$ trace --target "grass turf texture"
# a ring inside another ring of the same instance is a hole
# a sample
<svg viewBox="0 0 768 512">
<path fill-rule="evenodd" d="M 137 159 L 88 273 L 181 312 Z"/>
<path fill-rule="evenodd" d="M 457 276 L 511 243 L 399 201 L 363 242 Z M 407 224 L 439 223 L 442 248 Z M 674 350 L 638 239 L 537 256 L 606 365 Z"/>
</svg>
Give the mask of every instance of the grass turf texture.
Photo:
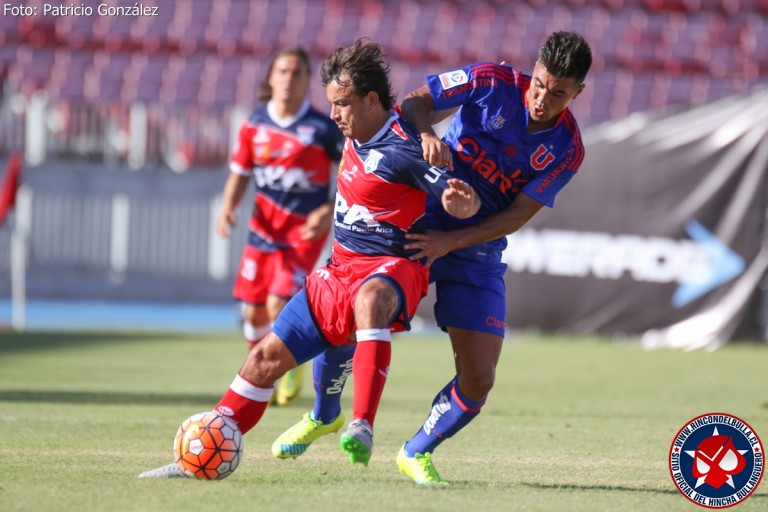
<svg viewBox="0 0 768 512">
<path fill-rule="evenodd" d="M 396 336 L 389 380 L 377 419 L 374 452 L 369 468 L 350 465 L 338 448 L 338 435 L 319 439 L 300 460 L 277 460 L 269 454 L 272 440 L 312 406 L 310 379 L 296 405 L 268 410 L 263 421 L 244 437 L 244 460 L 232 477 L 221 482 L 137 480 L 137 473 L 171 461 L 174 431 L 185 417 L 212 407 L 230 382 L 246 353 L 237 334 L 194 336 L 104 334 L 0 334 L 0 340 L 0 511 L 283 511 L 290 510 L 335 511 L 357 509 L 369 511 L 490 510 L 559 511 L 674 511 L 707 510 L 689 503 L 673 486 L 667 467 L 668 449 L 676 433 L 690 418 L 709 412 L 728 412 L 749 422 L 768 443 L 767 346 L 760 344 L 732 344 L 716 352 L 643 351 L 636 346 L 596 340 L 524 339 L 505 344 L 495 387 L 483 413 L 458 436 L 442 445 L 435 455 L 437 470 L 453 485 L 441 489 L 417 487 L 396 469 L 394 460 L 400 445 L 422 424 L 433 396 L 453 375 L 450 349 L 446 337 Z M 764 481 L 747 501 L 730 510 L 740 511 L 768 510 L 768 492 Z M 343 405 L 350 417 L 351 381 Z"/>
</svg>

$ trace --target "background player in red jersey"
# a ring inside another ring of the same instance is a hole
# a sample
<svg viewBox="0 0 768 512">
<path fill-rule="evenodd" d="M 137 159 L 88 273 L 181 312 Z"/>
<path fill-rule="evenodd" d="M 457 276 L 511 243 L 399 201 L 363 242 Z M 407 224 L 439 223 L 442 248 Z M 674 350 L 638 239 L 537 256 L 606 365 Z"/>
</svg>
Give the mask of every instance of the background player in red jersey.
<svg viewBox="0 0 768 512">
<path fill-rule="evenodd" d="M 266 105 L 256 110 L 240 129 L 230 163 L 231 172 L 224 187 L 221 210 L 217 222 L 217 233 L 226 239 L 237 221 L 236 210 L 247 190 L 251 178 L 255 183 L 256 189 L 247 245 L 243 251 L 232 294 L 244 303 L 243 334 L 250 348 L 269 332 L 275 319 L 288 300 L 302 287 L 305 276 L 314 268 L 330 230 L 332 209 L 329 193 L 332 183 L 331 170 L 339 160 L 343 136 L 335 125 L 325 115 L 310 107 L 307 97 L 311 75 L 308 55 L 302 48 L 287 48 L 276 53 L 261 86 L 259 100 Z M 298 396 L 303 379 L 303 373 L 300 366 L 282 378 L 273 397 L 278 405 L 286 405 Z"/>
<path fill-rule="evenodd" d="M 436 198 L 447 212 L 459 218 L 472 217 L 482 205 L 472 187 L 423 161 L 416 132 L 393 112 L 394 100 L 388 76 L 388 66 L 378 45 L 359 41 L 350 47 L 339 49 L 323 63 L 322 78 L 331 107 L 331 117 L 347 137 L 339 170 L 338 188 L 334 213 L 336 230 L 331 262 L 308 276 L 305 287 L 292 298 L 279 314 L 271 331 L 254 345 L 231 385 L 213 410 L 233 419 L 244 435 L 260 420 L 268 404 L 275 381 L 291 369 L 325 351 L 351 342 L 357 344 L 354 366 L 354 418 L 342 439 L 342 446 L 352 461 L 367 464 L 372 450 L 374 417 L 389 368 L 391 331 L 406 330 L 420 300 L 427 292 L 428 270 L 423 263 L 410 260 L 404 246 L 407 232 L 421 230 L 428 195 Z M 176 462 L 141 474 L 140 478 L 164 478 L 185 476 Z"/>
</svg>

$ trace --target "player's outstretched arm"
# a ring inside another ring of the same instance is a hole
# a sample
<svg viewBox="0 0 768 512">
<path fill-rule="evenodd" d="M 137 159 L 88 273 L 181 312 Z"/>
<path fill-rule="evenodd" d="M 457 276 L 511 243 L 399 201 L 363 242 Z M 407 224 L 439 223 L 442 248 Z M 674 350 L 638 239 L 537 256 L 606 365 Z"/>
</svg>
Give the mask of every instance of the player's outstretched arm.
<svg viewBox="0 0 768 512">
<path fill-rule="evenodd" d="M 422 137 L 423 158 L 431 165 L 438 167 L 448 166 L 449 170 L 453 171 L 452 157 L 450 148 L 436 135 L 432 126 L 436 121 L 434 113 L 434 104 L 428 87 L 422 86 L 409 94 L 403 101 L 401 106 L 403 117 L 415 127 Z"/>
<path fill-rule="evenodd" d="M 442 198 L 442 204 L 445 211 L 454 216 L 463 219 L 471 217 L 477 213 L 481 205 L 479 197 L 473 187 L 459 179 L 452 178 L 446 181 L 449 187 L 443 191 Z"/>
<path fill-rule="evenodd" d="M 524 195 L 520 194 L 509 208 L 490 216 L 472 226 L 446 232 L 435 231 L 423 233 L 410 233 L 405 235 L 410 242 L 405 245 L 405 250 L 418 250 L 409 259 L 416 261 L 425 259 L 428 266 L 436 259 L 455 250 L 490 241 L 516 232 L 542 208 L 542 204 Z"/>
</svg>

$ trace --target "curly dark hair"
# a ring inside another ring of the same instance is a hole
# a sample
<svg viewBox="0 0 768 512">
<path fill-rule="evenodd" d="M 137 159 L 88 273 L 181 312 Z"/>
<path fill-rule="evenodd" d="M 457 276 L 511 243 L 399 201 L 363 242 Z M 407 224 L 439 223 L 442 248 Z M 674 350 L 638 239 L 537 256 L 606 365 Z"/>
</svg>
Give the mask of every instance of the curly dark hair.
<svg viewBox="0 0 768 512">
<path fill-rule="evenodd" d="M 301 47 L 290 47 L 278 51 L 273 57 L 265 76 L 260 84 L 258 99 L 261 103 L 267 103 L 272 97 L 272 89 L 269 84 L 270 76 L 276 62 L 280 57 L 287 56 L 295 56 L 303 63 L 306 68 L 308 76 L 311 72 L 311 69 L 309 56 L 306 50 Z"/>
<path fill-rule="evenodd" d="M 574 78 L 578 84 L 582 84 L 592 63 L 592 55 L 589 45 L 582 36 L 574 32 L 556 31 L 549 36 L 538 52 L 538 61 L 555 77 L 559 79 L 568 78 Z"/>
<path fill-rule="evenodd" d="M 378 44 L 366 38 L 360 38 L 351 46 L 338 49 L 324 60 L 321 69 L 321 82 L 324 87 L 333 80 L 346 87 L 352 85 L 357 95 L 363 97 L 372 91 L 377 93 L 384 109 L 389 110 L 396 104 L 396 95 L 392 90 L 389 75 L 390 67 L 386 60 L 386 56 Z"/>
</svg>

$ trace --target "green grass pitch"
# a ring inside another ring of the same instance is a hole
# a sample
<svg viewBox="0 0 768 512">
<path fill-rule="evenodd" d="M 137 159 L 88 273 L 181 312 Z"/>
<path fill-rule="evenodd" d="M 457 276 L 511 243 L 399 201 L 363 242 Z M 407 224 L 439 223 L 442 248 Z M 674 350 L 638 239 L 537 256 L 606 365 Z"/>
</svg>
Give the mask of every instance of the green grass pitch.
<svg viewBox="0 0 768 512">
<path fill-rule="evenodd" d="M 393 364 L 376 423 L 374 455 L 368 468 L 351 466 L 337 447 L 338 436 L 322 438 L 300 459 L 283 461 L 271 457 L 270 446 L 276 436 L 312 406 L 310 377 L 296 406 L 269 409 L 261 423 L 244 438 L 244 458 L 235 474 L 223 482 L 137 480 L 137 473 L 171 461 L 173 436 L 179 423 L 191 414 L 210 409 L 231 381 L 245 354 L 244 344 L 236 334 L 182 336 L 173 335 L 80 333 L 0 334 L 0 511 L 15 511 L 313 511 L 665 511 L 705 510 L 690 503 L 676 491 L 667 468 L 667 454 L 674 435 L 690 418 L 709 412 L 727 412 L 748 421 L 768 443 L 768 345 L 737 342 L 715 352 L 644 351 L 635 345 L 590 339 L 509 338 L 497 371 L 497 383 L 482 414 L 460 434 L 442 445 L 433 458 L 440 473 L 453 484 L 446 488 L 419 488 L 397 470 L 394 460 L 400 445 L 422 424 L 434 395 L 453 375 L 451 353 L 446 336 L 398 335 L 393 343 Z M 732 509 L 739 512 L 768 510 L 768 485 L 764 482 L 748 500 Z M 350 415 L 351 385 L 343 405 Z"/>
</svg>

